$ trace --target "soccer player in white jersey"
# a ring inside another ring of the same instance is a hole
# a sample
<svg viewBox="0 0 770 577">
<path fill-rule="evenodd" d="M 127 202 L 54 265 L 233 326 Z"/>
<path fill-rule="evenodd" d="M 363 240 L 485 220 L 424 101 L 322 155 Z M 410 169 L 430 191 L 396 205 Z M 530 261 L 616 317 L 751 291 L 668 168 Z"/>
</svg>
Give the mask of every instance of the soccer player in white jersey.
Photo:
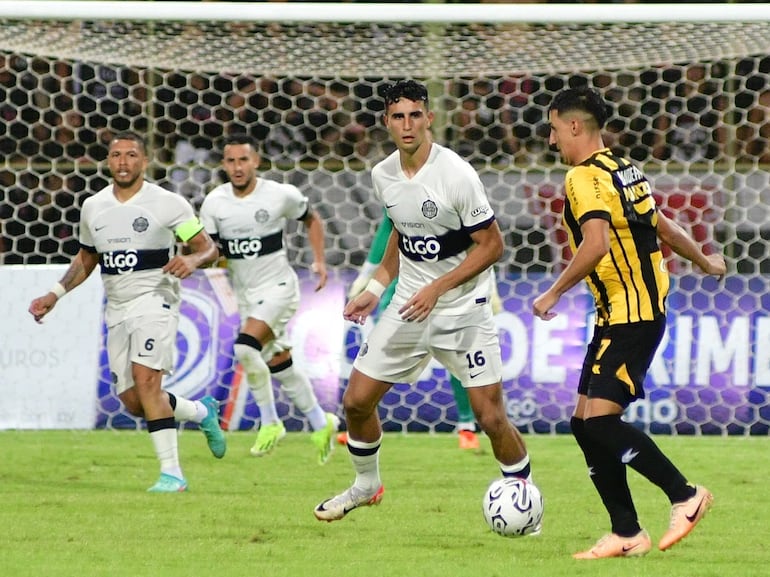
<svg viewBox="0 0 770 577">
<path fill-rule="evenodd" d="M 321 408 L 308 378 L 302 370 L 294 365 L 286 332 L 287 325 L 299 307 L 300 291 L 297 275 L 289 263 L 283 241 L 283 233 L 289 219 L 301 221 L 305 226 L 313 257 L 312 270 L 319 275 L 316 291 L 325 287 L 327 276 L 324 254 L 324 229 L 322 220 L 308 204 L 308 200 L 295 186 L 257 177 L 260 159 L 255 142 L 244 133 L 227 137 L 224 144 L 222 166 L 230 181 L 215 188 L 206 196 L 200 210 L 200 218 L 207 231 L 220 244 L 238 300 L 242 323 L 233 351 L 243 368 L 260 413 L 260 428 L 250 454 L 257 456 L 268 454 L 285 435 L 286 430 L 277 413 L 271 376 L 275 377 L 294 404 L 308 419 L 312 430 L 311 439 L 317 450 L 319 463 L 324 464 L 331 454 L 333 437 L 339 425 L 339 418 Z"/>
<path fill-rule="evenodd" d="M 371 171 L 374 191 L 394 226 L 383 259 L 365 290 L 346 305 L 343 318 L 361 324 L 375 310 L 384 288 L 398 275 L 396 293 L 358 353 L 343 400 L 348 432 L 348 449 L 356 474 L 354 484 L 342 493 L 320 503 L 313 512 L 319 520 L 335 521 L 359 506 L 378 504 L 383 494 L 378 461 L 382 430 L 377 411 L 378 402 L 395 382 L 414 382 L 433 356 L 464 384 L 480 427 L 488 436 L 503 475 L 530 479 L 530 463 L 523 439 L 507 419 L 502 394 L 502 361 L 497 331 L 493 320 L 487 270 L 502 256 L 503 238 L 478 175 L 470 165 L 449 149 L 432 142 L 429 129 L 433 118 L 425 86 L 411 80 L 398 82 L 386 90 L 384 121 L 397 149 Z"/>
<path fill-rule="evenodd" d="M 107 301 L 104 319 L 108 328 L 107 348 L 112 379 L 117 394 L 130 413 L 144 418 L 160 464 L 161 475 L 149 491 L 165 493 L 186 491 L 187 483 L 179 464 L 176 419 L 199 422 L 213 454 L 220 459 L 225 454 L 226 442 L 218 421 L 218 403 L 211 397 L 190 401 L 163 391 L 161 385 L 163 373 L 172 371 L 180 304 L 180 279 L 188 277 L 197 268 L 214 262 L 218 256 L 217 248 L 196 217 L 190 204 L 184 198 L 143 180 L 148 161 L 145 143 L 139 135 L 127 132 L 116 135 L 109 144 L 107 162 L 113 183 L 84 201 L 79 228 L 80 248 L 61 280 L 46 294 L 32 301 L 29 311 L 39 323 L 64 295 L 79 285 L 100 265 Z M 191 254 L 175 254 L 176 238 L 187 244 Z"/>
</svg>

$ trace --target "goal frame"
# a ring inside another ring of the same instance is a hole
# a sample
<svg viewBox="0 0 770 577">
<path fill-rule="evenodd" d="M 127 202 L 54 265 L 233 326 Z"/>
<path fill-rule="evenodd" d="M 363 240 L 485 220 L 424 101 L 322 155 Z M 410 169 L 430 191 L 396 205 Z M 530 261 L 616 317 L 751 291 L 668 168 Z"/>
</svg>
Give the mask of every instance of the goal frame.
<svg viewBox="0 0 770 577">
<path fill-rule="evenodd" d="M 385 84 L 407 74 L 428 84 L 437 121 L 431 126 L 438 142 L 456 150 L 478 168 L 506 238 L 506 256 L 496 271 L 505 309 L 497 318 L 503 351 L 507 413 L 516 426 L 532 432 L 565 432 L 571 408 L 573 371 L 584 352 L 583 333 L 590 331 L 592 302 L 581 288 L 562 298 L 559 320 L 546 325 L 532 319 L 530 301 L 566 261 L 559 225 L 559 192 L 566 169 L 547 145 L 548 97 L 564 86 L 588 81 L 610 94 L 610 101 L 626 108 L 607 129 L 608 145 L 643 151 L 634 161 L 651 163 L 644 170 L 662 197 L 676 197 L 679 204 L 661 204 L 662 210 L 693 212 L 681 220 L 706 231 L 698 237 L 723 243 L 731 273 L 723 284 L 694 274 L 686 263 L 675 262 L 665 357 L 652 365 L 648 395 L 628 418 L 657 432 L 708 434 L 760 434 L 770 428 L 770 299 L 758 296 L 770 276 L 733 274 L 743 247 L 769 245 L 770 196 L 744 194 L 766 188 L 769 160 L 741 159 L 734 145 L 736 128 L 770 128 L 770 121 L 739 116 L 755 104 L 770 116 L 770 4 L 421 4 L 170 2 L 0 1 L 0 17 L 9 23 L 4 49 L 9 55 L 7 94 L 18 95 L 9 114 L 21 136 L 6 137 L 5 145 L 19 147 L 5 168 L 21 193 L 9 203 L 16 228 L 9 234 L 9 255 L 63 262 L 77 242 L 75 231 L 54 233 L 56 224 L 71 224 L 84 194 L 103 182 L 98 144 L 81 153 L 43 151 L 34 163 L 36 143 L 58 143 L 33 127 L 56 128 L 54 121 L 36 117 L 57 95 L 76 106 L 50 105 L 57 121 L 71 112 L 84 127 L 73 140 L 80 146 L 84 131 L 97 138 L 125 124 L 151 136 L 153 178 L 187 196 L 184 186 L 192 183 L 201 198 L 217 180 L 216 140 L 233 128 L 254 131 L 257 121 L 236 116 L 242 110 L 274 113 L 257 140 L 274 128 L 314 127 L 296 156 L 264 150 L 262 175 L 294 184 L 307 194 L 332 232 L 326 251 L 336 300 L 322 307 L 335 315 L 324 328 L 336 326 L 345 295 L 382 212 L 371 196 L 370 168 L 387 154 L 377 95 Z M 652 138 L 665 137 L 661 147 L 670 146 L 668 124 L 682 109 L 643 110 L 647 99 L 661 105 L 682 86 L 694 89 L 730 137 L 713 137 L 720 153 L 686 161 L 652 153 Z M 387 431 L 451 431 L 454 416 L 447 376 L 431 365 L 427 376 L 411 388 L 397 384 L 383 404 Z M 345 337 L 339 361 L 339 374 L 329 378 L 329 410 L 338 410 L 338 395 L 366 333 L 345 326 Z M 768 102 L 737 104 L 742 71 L 736 63 L 744 58 L 768 84 Z M 309 252 L 301 234 L 289 224 L 287 251 L 302 278 L 308 280 Z M 321 134 L 325 127 L 341 139 L 360 135 L 371 147 L 365 152 L 337 152 Z M 246 400 L 230 422 L 253 424 L 259 416 Z M 702 67 L 715 96 L 689 77 L 690 68 Z M 203 312 L 184 315 L 187 331 L 207 326 Z M 737 225 L 762 227 L 764 236 L 737 238 Z M 104 404 L 110 426 L 120 426 L 120 411 Z M 19 230 L 19 223 L 43 224 L 46 235 Z M 229 401 L 234 387 L 203 384 Z M 91 186 L 59 184 L 57 178 L 71 174 Z M 753 253 L 745 264 L 763 263 L 770 272 L 770 260 Z M 301 415 L 291 413 L 292 430 L 308 426 Z M 133 109 L 101 109 L 99 97 L 112 106 L 123 102 Z M 269 55 L 249 69 L 244 60 L 256 54 Z M 726 93 L 731 100 L 719 109 L 711 100 Z M 226 351 L 217 358 L 230 369 L 236 366 Z M 31 210 L 42 211 L 35 221 L 20 219 Z M 689 426 L 679 429 L 678 414 L 680 406 Z M 295 350 L 298 366 L 305 366 L 299 346 Z M 106 399 L 110 389 L 108 371 L 103 380 Z M 630 121 L 649 122 L 638 131 Z M 406 400 L 417 391 L 425 401 Z M 416 411 L 402 418 L 404 404 Z M 748 220 L 745 205 L 757 208 Z M 731 430 L 738 410 L 742 420 Z"/>
<path fill-rule="evenodd" d="M 39 0 L 24 2 L 16 0 L 0 0 L 0 17 L 15 19 L 110 20 L 226 21 L 235 20 L 258 22 L 353 22 L 370 23 L 381 22 L 448 23 L 483 22 L 494 23 L 594 23 L 598 21 L 612 23 L 666 22 L 683 20 L 690 22 L 738 22 L 770 19 L 770 4 L 731 4 L 728 8 L 722 4 L 706 3 L 632 4 L 597 5 L 589 4 L 553 4 L 531 3 L 493 4 L 440 4 L 402 3 L 396 11 L 391 3 L 332 3 L 310 2 L 299 5 L 288 3 L 182 2 L 164 1 L 125 1 Z"/>
</svg>

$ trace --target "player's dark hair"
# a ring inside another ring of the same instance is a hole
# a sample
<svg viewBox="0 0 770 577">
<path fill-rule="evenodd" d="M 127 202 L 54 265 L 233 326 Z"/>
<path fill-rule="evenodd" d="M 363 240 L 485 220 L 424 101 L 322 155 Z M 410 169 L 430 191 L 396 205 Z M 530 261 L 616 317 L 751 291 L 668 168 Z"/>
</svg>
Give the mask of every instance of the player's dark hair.
<svg viewBox="0 0 770 577">
<path fill-rule="evenodd" d="M 587 113 L 593 117 L 599 129 L 603 128 L 604 124 L 610 116 L 611 108 L 598 91 L 587 86 L 580 86 L 582 87 L 563 89 L 553 99 L 549 107 L 549 111 L 555 111 L 561 116 L 566 113 L 576 111 L 581 111 Z"/>
<path fill-rule="evenodd" d="M 134 142 L 139 145 L 142 152 L 146 157 L 147 153 L 147 144 L 145 140 L 142 136 L 137 133 L 130 131 L 126 131 L 115 134 L 110 141 L 110 145 L 116 141 L 122 140 L 126 140 Z"/>
<path fill-rule="evenodd" d="M 383 87 L 382 92 L 382 96 L 384 100 L 386 108 L 404 98 L 416 102 L 423 101 L 427 110 L 429 106 L 428 91 L 426 86 L 413 80 L 401 80 L 393 84 L 388 84 Z"/>
<path fill-rule="evenodd" d="M 249 145 L 255 152 L 258 151 L 257 147 L 256 140 L 248 134 L 241 132 L 237 132 L 239 133 L 234 133 L 224 138 L 222 146 L 223 150 L 225 146 L 232 145 Z"/>
</svg>

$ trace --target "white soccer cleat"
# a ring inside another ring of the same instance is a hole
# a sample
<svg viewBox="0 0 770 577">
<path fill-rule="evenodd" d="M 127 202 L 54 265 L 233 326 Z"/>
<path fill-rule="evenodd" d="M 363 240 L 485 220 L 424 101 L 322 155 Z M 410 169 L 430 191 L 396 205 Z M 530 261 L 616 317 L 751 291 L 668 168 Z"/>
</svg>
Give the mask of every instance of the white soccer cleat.
<svg viewBox="0 0 770 577">
<path fill-rule="evenodd" d="M 384 492 L 384 486 L 381 485 L 374 493 L 368 492 L 355 486 L 351 487 L 342 493 L 321 503 L 315 508 L 314 513 L 315 517 L 319 520 L 329 522 L 341 519 L 351 511 L 361 506 L 368 506 L 377 505 L 381 502 Z"/>
</svg>

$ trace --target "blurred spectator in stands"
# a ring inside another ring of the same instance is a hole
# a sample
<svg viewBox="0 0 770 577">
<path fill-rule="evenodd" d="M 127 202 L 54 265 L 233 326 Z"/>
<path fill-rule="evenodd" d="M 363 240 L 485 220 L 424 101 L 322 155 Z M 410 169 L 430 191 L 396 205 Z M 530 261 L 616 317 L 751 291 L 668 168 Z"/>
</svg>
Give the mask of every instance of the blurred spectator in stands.
<svg viewBox="0 0 770 577">
<path fill-rule="evenodd" d="M 738 162 L 765 165 L 770 164 L 770 86 L 768 82 L 768 73 L 770 73 L 770 56 L 758 60 L 748 59 L 738 63 L 736 67 L 736 75 L 742 78 L 742 86 L 735 95 L 735 110 L 731 120 L 736 126 L 736 133 L 731 151 L 733 156 L 737 158 Z"/>
<path fill-rule="evenodd" d="M 653 157 L 660 160 L 671 160 L 683 163 L 704 162 L 716 160 L 720 157 L 726 138 L 726 133 L 723 122 L 723 110 L 718 109 L 724 104 L 719 97 L 722 89 L 717 85 L 718 80 L 706 74 L 705 66 L 699 64 L 680 68 L 676 66 L 662 72 L 662 83 L 653 90 L 653 100 L 663 103 L 663 108 L 653 122 L 656 137 L 653 146 Z"/>
</svg>

